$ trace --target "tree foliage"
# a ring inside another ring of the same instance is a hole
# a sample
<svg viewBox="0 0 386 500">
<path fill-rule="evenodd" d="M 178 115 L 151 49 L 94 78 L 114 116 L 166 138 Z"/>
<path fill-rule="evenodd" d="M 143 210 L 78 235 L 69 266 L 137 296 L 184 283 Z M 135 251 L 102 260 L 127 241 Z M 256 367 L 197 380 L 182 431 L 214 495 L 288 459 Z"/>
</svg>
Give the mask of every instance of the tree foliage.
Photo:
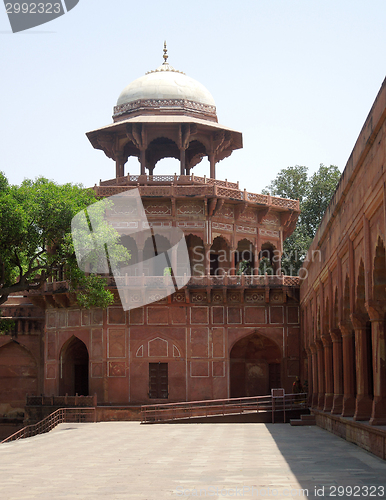
<svg viewBox="0 0 386 500">
<path fill-rule="evenodd" d="M 318 227 L 333 195 L 341 175 L 338 167 L 333 165 L 327 166 L 320 164 L 319 168 L 309 179 L 308 174 L 308 168 L 304 166 L 296 166 L 283 169 L 263 192 L 284 198 L 299 199 L 301 212 L 294 232 L 284 241 L 281 266 L 284 273 L 290 275 L 297 275 Z"/>
<path fill-rule="evenodd" d="M 2 172 L 0 172 L 0 305 L 5 302 L 11 293 L 40 289 L 47 278 L 56 276 L 58 269 L 65 269 L 66 276 L 70 281 L 70 288 L 76 293 L 79 304 L 85 307 L 97 306 L 104 307 L 113 301 L 113 294 L 105 289 L 106 281 L 98 276 L 86 276 L 77 266 L 71 235 L 71 220 L 80 211 L 97 201 L 92 190 L 85 189 L 80 185 L 67 184 L 59 185 L 42 177 L 35 180 L 26 180 L 19 186 L 11 186 Z"/>
</svg>

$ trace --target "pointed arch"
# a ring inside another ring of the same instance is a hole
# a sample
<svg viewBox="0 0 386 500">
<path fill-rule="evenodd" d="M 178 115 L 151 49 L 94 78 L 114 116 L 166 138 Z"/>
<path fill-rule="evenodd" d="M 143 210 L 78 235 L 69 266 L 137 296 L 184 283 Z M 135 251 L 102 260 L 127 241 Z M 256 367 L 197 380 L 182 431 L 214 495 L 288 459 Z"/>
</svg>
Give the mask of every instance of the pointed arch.
<svg viewBox="0 0 386 500">
<path fill-rule="evenodd" d="M 15 341 L 11 341 L 0 347 L 0 403 L 7 403 L 14 408 L 23 408 L 25 404 L 26 394 L 38 394 L 38 370 L 37 363 L 34 357 L 26 347 Z"/>
<path fill-rule="evenodd" d="M 89 355 L 87 347 L 84 342 L 74 335 L 62 346 L 59 357 L 60 366 L 59 367 L 59 389 L 60 395 L 89 395 Z"/>
<path fill-rule="evenodd" d="M 268 394 L 272 388 L 282 387 L 281 363 L 282 357 L 281 349 L 275 341 L 256 331 L 239 339 L 234 343 L 230 351 L 230 397 L 243 397 L 263 395 Z"/>
<path fill-rule="evenodd" d="M 373 264 L 373 300 L 385 302 L 386 275 L 386 253 L 384 243 L 380 236 L 378 238 Z"/>
</svg>

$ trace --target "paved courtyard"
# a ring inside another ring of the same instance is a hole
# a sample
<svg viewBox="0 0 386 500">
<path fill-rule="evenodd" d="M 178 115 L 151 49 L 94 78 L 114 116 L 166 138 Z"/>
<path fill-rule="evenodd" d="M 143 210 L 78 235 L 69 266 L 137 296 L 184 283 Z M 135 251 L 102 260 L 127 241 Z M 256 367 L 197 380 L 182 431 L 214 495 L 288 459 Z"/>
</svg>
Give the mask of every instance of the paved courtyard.
<svg viewBox="0 0 386 500">
<path fill-rule="evenodd" d="M 47 499 L 85 499 L 89 500 L 108 499 L 144 499 L 148 500 L 206 498 L 344 498 L 386 498 L 386 462 L 343 440 L 317 427 L 292 427 L 287 424 L 204 424 L 142 425 L 136 422 L 118 422 L 91 424 L 62 424 L 48 434 L 0 445 L 0 500 Z"/>
</svg>

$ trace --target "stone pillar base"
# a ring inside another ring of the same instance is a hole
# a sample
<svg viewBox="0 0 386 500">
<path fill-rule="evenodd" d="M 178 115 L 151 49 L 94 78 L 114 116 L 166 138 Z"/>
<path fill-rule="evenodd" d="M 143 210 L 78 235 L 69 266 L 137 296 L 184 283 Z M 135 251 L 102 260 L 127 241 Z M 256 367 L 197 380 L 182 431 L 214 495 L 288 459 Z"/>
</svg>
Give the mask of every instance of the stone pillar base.
<svg viewBox="0 0 386 500">
<path fill-rule="evenodd" d="M 372 400 L 369 396 L 357 396 L 355 413 L 354 417 L 354 421 L 365 421 L 370 419 L 372 412 L 373 401 Z"/>
<path fill-rule="evenodd" d="M 345 396 L 343 398 L 343 410 L 341 416 L 344 417 L 353 417 L 355 412 L 356 398 L 352 395 Z"/>
<path fill-rule="evenodd" d="M 324 405 L 323 411 L 328 412 L 330 412 L 333 406 L 334 399 L 334 395 L 331 393 L 327 394 L 325 394 Z"/>
<path fill-rule="evenodd" d="M 323 410 L 324 406 L 325 394 L 323 393 L 319 393 L 318 396 L 317 409 L 322 410 Z"/>
<path fill-rule="evenodd" d="M 339 394 L 341 395 L 334 395 L 333 400 L 333 405 L 332 407 L 331 414 L 340 415 L 342 415 L 341 414 L 343 410 L 343 395 Z"/>
<path fill-rule="evenodd" d="M 318 404 L 318 394 L 314 393 L 313 392 L 311 405 L 313 408 L 317 408 Z"/>
<path fill-rule="evenodd" d="M 369 423 L 371 424 L 369 425 L 386 425 L 386 399 L 384 398 L 381 399 L 374 397 L 372 412 L 371 418 Z"/>
</svg>

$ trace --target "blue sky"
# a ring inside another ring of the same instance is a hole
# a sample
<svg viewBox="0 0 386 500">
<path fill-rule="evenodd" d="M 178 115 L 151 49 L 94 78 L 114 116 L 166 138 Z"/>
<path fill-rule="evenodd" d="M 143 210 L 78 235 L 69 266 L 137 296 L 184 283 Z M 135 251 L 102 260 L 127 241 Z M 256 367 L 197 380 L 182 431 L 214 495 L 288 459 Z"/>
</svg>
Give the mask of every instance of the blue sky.
<svg viewBox="0 0 386 500">
<path fill-rule="evenodd" d="M 112 110 L 121 91 L 129 83 L 162 63 L 163 40 L 167 39 L 170 64 L 206 86 L 216 101 L 219 123 L 243 132 L 244 148 L 218 164 L 216 177 L 236 181 L 252 192 L 260 192 L 281 169 L 298 164 L 307 166 L 312 174 L 321 163 L 336 165 L 343 170 L 362 126 L 385 76 L 386 38 L 385 34 L 386 2 L 382 0 L 257 0 L 245 1 L 213 0 L 185 2 L 171 0 L 138 2 L 118 0 L 80 0 L 79 4 L 67 14 L 47 24 L 25 32 L 12 34 L 4 6 L 0 6 L 0 40 L 1 48 L 0 111 L 1 169 L 13 184 L 42 174 L 60 183 L 75 182 L 90 186 L 115 176 L 114 163 L 92 147 L 84 133 L 112 122 Z M 157 166 L 155 174 L 178 172 L 178 166 L 171 162 Z M 197 175 L 210 174 L 204 161 L 193 169 Z M 140 165 L 134 160 L 128 164 L 129 173 L 137 173 Z"/>
</svg>

